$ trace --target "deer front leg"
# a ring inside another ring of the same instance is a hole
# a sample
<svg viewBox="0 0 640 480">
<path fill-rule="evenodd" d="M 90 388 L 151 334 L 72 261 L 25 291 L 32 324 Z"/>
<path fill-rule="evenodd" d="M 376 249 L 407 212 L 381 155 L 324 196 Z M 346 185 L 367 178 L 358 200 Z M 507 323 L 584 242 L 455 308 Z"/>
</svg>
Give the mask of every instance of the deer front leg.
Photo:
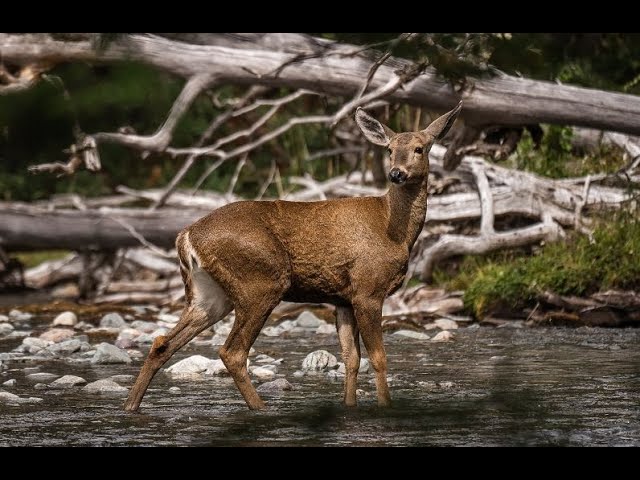
<svg viewBox="0 0 640 480">
<path fill-rule="evenodd" d="M 369 359 L 376 375 L 376 385 L 378 400 L 378 405 L 386 407 L 391 405 L 391 400 L 387 380 L 387 365 L 386 354 L 383 342 L 382 328 L 381 324 L 382 318 L 382 302 L 370 297 L 353 302 L 353 308 L 357 324 L 365 346 L 369 355 Z"/>
<path fill-rule="evenodd" d="M 342 353 L 342 356 L 345 366 L 344 402 L 346 406 L 357 406 L 357 401 L 356 396 L 357 378 L 360 362 L 360 357 L 359 332 L 352 307 L 336 307 L 336 325 Z"/>
</svg>

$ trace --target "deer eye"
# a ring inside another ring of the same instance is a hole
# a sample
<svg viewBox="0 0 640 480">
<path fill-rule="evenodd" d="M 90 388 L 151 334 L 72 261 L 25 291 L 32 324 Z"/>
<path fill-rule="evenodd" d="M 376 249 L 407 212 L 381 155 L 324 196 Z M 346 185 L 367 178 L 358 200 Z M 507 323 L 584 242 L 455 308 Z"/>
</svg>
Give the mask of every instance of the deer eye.
<svg viewBox="0 0 640 480">
<path fill-rule="evenodd" d="M 392 149 L 390 148 L 388 148 L 388 151 L 391 156 L 392 153 Z"/>
<path fill-rule="evenodd" d="M 424 153 L 423 152 L 423 148 L 421 147 L 416 147 L 415 149 L 415 153 L 420 154 Z"/>
</svg>

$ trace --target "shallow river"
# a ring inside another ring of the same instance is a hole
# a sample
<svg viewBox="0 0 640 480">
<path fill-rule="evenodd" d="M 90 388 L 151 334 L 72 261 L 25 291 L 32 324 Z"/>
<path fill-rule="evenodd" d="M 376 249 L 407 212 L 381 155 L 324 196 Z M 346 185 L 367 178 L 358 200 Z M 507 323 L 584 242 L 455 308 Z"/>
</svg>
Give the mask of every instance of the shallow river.
<svg viewBox="0 0 640 480">
<path fill-rule="evenodd" d="M 293 377 L 307 353 L 322 348 L 338 355 L 337 337 L 302 334 L 274 337 L 260 336 L 255 346 L 258 352 L 285 359 L 278 369 L 297 389 L 272 396 L 263 395 L 270 408 L 257 414 L 248 410 L 230 378 L 214 377 L 199 381 L 179 381 L 159 372 L 145 398 L 140 414 L 127 414 L 120 409 L 125 397 L 84 393 L 79 387 L 68 390 L 36 390 L 25 378 L 25 368 L 37 366 L 40 372 L 78 375 L 90 382 L 117 374 L 137 374 L 141 361 L 128 365 L 95 365 L 57 361 L 25 363 L 10 360 L 0 376 L 0 383 L 15 377 L 18 385 L 5 391 L 44 399 L 40 404 L 0 405 L 0 445 L 249 445 L 253 446 L 294 445 L 308 446 L 457 445 L 640 445 L 640 329 L 632 330 L 542 328 L 534 329 L 478 327 L 458 330 L 453 343 L 436 343 L 385 334 L 394 404 L 391 409 L 377 409 L 372 374 L 361 374 L 358 386 L 366 392 L 356 410 L 341 407 L 342 381 L 332 381 L 325 375 Z M 217 359 L 217 350 L 210 346 L 187 346 L 170 363 L 196 353 Z M 0 340 L 0 352 L 10 351 L 19 341 Z M 180 386 L 180 394 L 168 392 L 171 386 Z"/>
</svg>

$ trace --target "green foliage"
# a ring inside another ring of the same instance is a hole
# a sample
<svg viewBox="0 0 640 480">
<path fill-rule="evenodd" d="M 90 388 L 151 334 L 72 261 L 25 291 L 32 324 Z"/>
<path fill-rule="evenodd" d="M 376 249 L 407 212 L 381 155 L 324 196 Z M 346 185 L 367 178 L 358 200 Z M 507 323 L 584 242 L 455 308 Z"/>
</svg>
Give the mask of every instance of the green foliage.
<svg viewBox="0 0 640 480">
<path fill-rule="evenodd" d="M 46 261 L 57 260 L 64 258 L 70 253 L 68 250 L 41 250 L 43 251 L 27 252 L 21 252 L 14 255 L 21 261 L 25 268 L 30 268 L 38 265 Z"/>
<path fill-rule="evenodd" d="M 587 236 L 575 236 L 567 241 L 546 245 L 539 254 L 529 257 L 519 257 L 508 260 L 498 260 L 490 258 L 467 260 L 461 274 L 447 282 L 450 287 L 466 288 L 464 297 L 465 307 L 480 318 L 503 305 L 518 308 L 533 305 L 538 293 L 547 290 L 563 295 L 587 295 L 594 292 L 611 288 L 626 289 L 640 289 L 640 221 L 636 213 L 620 213 L 614 221 L 598 226 L 591 241 Z"/>
</svg>

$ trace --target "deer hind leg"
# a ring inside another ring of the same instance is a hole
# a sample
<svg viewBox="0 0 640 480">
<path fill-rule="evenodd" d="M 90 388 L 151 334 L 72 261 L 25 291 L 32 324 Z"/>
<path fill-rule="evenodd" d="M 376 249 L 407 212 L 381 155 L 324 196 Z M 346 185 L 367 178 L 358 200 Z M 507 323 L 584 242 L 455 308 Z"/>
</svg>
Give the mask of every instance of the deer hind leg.
<svg viewBox="0 0 640 480">
<path fill-rule="evenodd" d="M 353 303 L 355 317 L 365 346 L 369 355 L 369 359 L 376 375 L 376 385 L 378 401 L 378 406 L 391 406 L 391 400 L 386 376 L 387 374 L 387 363 L 386 354 L 383 342 L 382 325 L 382 302 L 371 298 L 365 298 L 360 301 Z"/>
<path fill-rule="evenodd" d="M 194 262 L 187 268 L 183 267 L 183 275 L 187 292 L 187 298 L 188 304 L 175 327 L 164 336 L 160 336 L 155 339 L 143 366 L 133 387 L 124 405 L 124 409 L 128 411 L 136 411 L 139 407 L 145 393 L 152 379 L 157 372 L 172 356 L 176 352 L 205 329 L 219 321 L 232 311 L 233 306 L 228 296 L 220 286 L 208 273 Z"/>
<path fill-rule="evenodd" d="M 357 406 L 356 394 L 357 378 L 360 362 L 360 357 L 359 330 L 354 315 L 352 307 L 336 307 L 336 325 L 345 368 L 344 402 L 346 406 Z"/>
</svg>

